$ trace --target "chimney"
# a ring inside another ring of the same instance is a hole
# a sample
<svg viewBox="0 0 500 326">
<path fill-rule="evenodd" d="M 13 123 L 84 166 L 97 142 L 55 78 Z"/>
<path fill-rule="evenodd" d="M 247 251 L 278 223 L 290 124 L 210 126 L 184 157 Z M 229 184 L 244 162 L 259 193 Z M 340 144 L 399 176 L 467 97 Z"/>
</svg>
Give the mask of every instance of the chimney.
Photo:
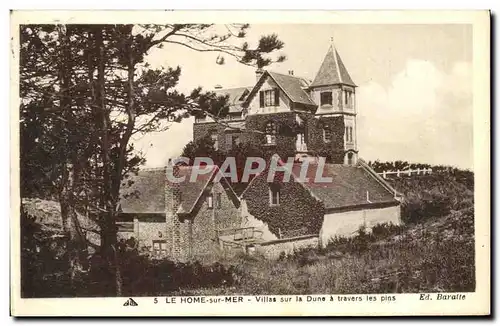
<svg viewBox="0 0 500 326">
<path fill-rule="evenodd" d="M 293 76 L 294 75 L 294 71 L 293 70 L 289 70 L 288 73 L 289 75 Z"/>
<path fill-rule="evenodd" d="M 258 82 L 262 75 L 263 75 L 264 71 L 262 68 L 259 68 L 255 71 L 256 75 L 256 81 Z"/>
<path fill-rule="evenodd" d="M 180 169 L 178 164 L 173 164 L 175 160 L 169 159 L 166 169 L 165 192 L 165 215 L 166 221 L 165 239 L 158 239 L 161 240 L 166 240 L 167 252 L 171 259 L 177 260 L 181 255 L 181 236 L 180 227 L 181 227 L 179 218 L 177 215 L 177 211 L 181 203 L 180 183 L 170 181 L 169 176 L 177 178 L 180 176 Z"/>
<path fill-rule="evenodd" d="M 223 88 L 222 85 L 218 84 L 214 86 L 214 89 L 219 90 L 217 89 L 222 89 Z"/>
</svg>

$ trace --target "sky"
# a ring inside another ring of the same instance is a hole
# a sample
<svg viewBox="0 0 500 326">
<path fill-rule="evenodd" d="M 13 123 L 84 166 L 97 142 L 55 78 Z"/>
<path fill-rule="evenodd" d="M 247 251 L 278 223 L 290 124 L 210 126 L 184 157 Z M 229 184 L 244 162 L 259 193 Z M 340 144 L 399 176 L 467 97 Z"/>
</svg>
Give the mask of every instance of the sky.
<svg viewBox="0 0 500 326">
<path fill-rule="evenodd" d="M 288 56 L 285 62 L 271 65 L 268 70 L 285 73 L 292 69 L 297 76 L 313 79 L 333 39 L 334 44 L 353 80 L 358 86 L 356 91 L 359 157 L 368 161 L 378 159 L 382 161 L 404 160 L 417 163 L 442 164 L 473 170 L 472 71 L 472 26 L 455 24 L 441 25 L 432 24 L 412 25 L 370 25 L 366 24 L 346 25 L 318 25 L 295 24 L 291 25 L 252 25 L 247 35 L 248 43 L 253 44 L 262 35 L 276 33 L 285 44 L 280 52 Z M 185 92 L 199 86 L 211 91 L 217 83 L 225 88 L 254 85 L 255 81 L 255 69 L 238 63 L 228 56 L 224 65 L 216 65 L 217 54 L 196 52 L 177 45 L 168 45 L 161 49 L 153 49 L 145 60 L 153 67 L 180 66 L 182 70 L 178 90 Z M 147 134 L 134 139 L 135 147 L 145 154 L 147 167 L 164 166 L 169 158 L 180 155 L 185 144 L 192 140 L 192 130 L 193 118 L 172 124 L 167 131 Z"/>
</svg>

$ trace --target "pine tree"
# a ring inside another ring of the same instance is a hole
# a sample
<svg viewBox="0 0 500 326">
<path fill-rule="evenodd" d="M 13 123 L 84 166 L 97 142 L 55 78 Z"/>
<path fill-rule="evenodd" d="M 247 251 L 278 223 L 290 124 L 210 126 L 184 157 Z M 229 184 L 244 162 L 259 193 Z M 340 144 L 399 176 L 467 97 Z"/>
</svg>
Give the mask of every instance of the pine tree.
<svg viewBox="0 0 500 326">
<path fill-rule="evenodd" d="M 71 240 L 71 276 L 78 268 L 79 253 L 84 251 L 84 243 L 76 217 L 76 211 L 81 209 L 98 220 L 101 231 L 101 254 L 109 266 L 109 284 L 115 284 L 108 290 L 121 295 L 121 277 L 116 248 L 116 221 L 121 188 L 130 174 L 136 172 L 144 160 L 134 149 L 130 141 L 134 134 L 166 129 L 165 121 L 178 121 L 189 116 L 209 115 L 216 118 L 223 117 L 228 111 L 227 98 L 198 88 L 186 95 L 174 90 L 181 75 L 181 67 L 159 70 L 149 68 L 144 58 L 152 48 L 170 44 L 186 47 L 194 51 L 219 53 L 216 63 L 223 64 L 226 56 L 234 58 L 242 64 L 263 67 L 277 61 L 284 61 L 282 54 L 273 60 L 273 52 L 282 48 L 283 44 L 276 35 L 262 36 L 255 48 L 251 48 L 247 42 L 237 45 L 230 40 L 244 39 L 249 26 L 238 24 L 220 26 L 200 24 L 177 24 L 173 25 L 21 25 L 21 81 L 21 180 L 22 196 L 39 196 L 55 198 L 60 201 L 65 229 Z"/>
</svg>

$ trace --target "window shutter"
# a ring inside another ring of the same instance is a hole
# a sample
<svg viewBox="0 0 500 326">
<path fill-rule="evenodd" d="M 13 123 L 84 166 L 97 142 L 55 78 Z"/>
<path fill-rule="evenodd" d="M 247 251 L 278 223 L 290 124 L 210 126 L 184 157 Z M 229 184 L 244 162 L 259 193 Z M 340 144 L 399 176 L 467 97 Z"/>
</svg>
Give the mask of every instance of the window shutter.
<svg viewBox="0 0 500 326">
<path fill-rule="evenodd" d="M 263 108 L 264 106 L 264 92 L 262 91 L 259 92 L 260 96 L 260 107 Z"/>
<path fill-rule="evenodd" d="M 279 90 L 280 89 L 276 88 L 274 90 L 275 101 L 275 105 L 278 106 L 279 106 Z"/>
</svg>

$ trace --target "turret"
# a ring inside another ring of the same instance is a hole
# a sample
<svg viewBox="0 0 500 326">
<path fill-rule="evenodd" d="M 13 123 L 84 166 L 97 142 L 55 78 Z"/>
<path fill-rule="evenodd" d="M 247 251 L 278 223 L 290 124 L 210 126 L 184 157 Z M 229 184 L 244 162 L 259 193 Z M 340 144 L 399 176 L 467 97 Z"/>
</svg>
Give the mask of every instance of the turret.
<svg viewBox="0 0 500 326">
<path fill-rule="evenodd" d="M 337 50 L 332 42 L 318 71 L 312 83 L 309 87 L 311 97 L 318 106 L 315 114 L 316 118 L 328 125 L 329 118 L 334 118 L 343 117 L 343 124 L 344 130 L 338 132 L 343 133 L 344 137 L 343 148 L 332 148 L 336 155 L 343 151 L 343 164 L 355 164 L 357 160 L 357 152 L 356 121 L 355 92 L 356 86 L 346 68 Z M 329 133 L 333 131 L 328 130 L 323 133 Z M 327 136 L 324 141 L 328 141 Z M 336 126 L 340 125 L 337 122 Z"/>
</svg>

